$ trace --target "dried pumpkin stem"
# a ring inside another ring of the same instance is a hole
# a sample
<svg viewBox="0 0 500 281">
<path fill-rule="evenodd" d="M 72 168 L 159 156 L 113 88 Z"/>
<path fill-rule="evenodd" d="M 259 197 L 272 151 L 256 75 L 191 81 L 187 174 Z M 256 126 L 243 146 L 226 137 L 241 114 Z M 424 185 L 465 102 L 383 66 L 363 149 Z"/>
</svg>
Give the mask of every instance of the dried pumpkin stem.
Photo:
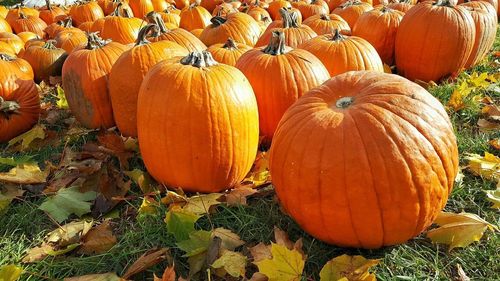
<svg viewBox="0 0 500 281">
<path fill-rule="evenodd" d="M 98 36 L 98 32 L 93 32 L 95 33 L 89 33 L 87 36 L 88 44 L 87 42 L 86 49 L 91 50 L 104 47 L 105 46 L 111 41 L 109 40 L 105 40 Z"/>
<path fill-rule="evenodd" d="M 71 16 L 69 16 L 63 20 L 58 21 L 57 23 L 61 26 L 67 28 L 74 26 L 72 24 L 72 20 Z"/>
<path fill-rule="evenodd" d="M 27 19 L 27 16 L 22 12 L 19 13 L 19 18 L 22 19 Z"/>
<path fill-rule="evenodd" d="M 286 53 L 285 44 L 285 36 L 283 32 L 281 31 L 274 31 L 273 30 L 272 35 L 270 42 L 267 46 L 267 47 L 262 50 L 264 53 L 272 55 L 281 55 Z"/>
<path fill-rule="evenodd" d="M 0 54 L 0 60 L 7 61 L 11 61 L 15 59 L 15 58 L 7 54 L 1 53 Z"/>
<path fill-rule="evenodd" d="M 332 41 L 340 41 L 345 39 L 345 37 L 341 34 L 339 29 L 334 29 L 332 36 Z"/>
<path fill-rule="evenodd" d="M 136 46 L 148 44 L 151 42 L 147 40 L 147 35 L 151 33 L 157 34 L 159 31 L 158 25 L 152 23 L 143 27 L 139 32 L 138 37 L 136 41 Z"/>
<path fill-rule="evenodd" d="M 43 46 L 43 48 L 48 49 L 52 49 L 50 50 L 56 49 L 58 48 L 54 45 L 56 42 L 56 40 L 47 40 Z"/>
<path fill-rule="evenodd" d="M 320 19 L 322 20 L 329 21 L 331 20 L 329 16 L 325 13 L 321 13 L 323 14 L 320 14 Z"/>
<path fill-rule="evenodd" d="M 223 48 L 228 49 L 238 49 L 236 45 L 236 43 L 230 36 L 223 46 Z"/>
<path fill-rule="evenodd" d="M 217 63 L 213 58 L 210 52 L 206 51 L 201 52 L 196 51 L 191 53 L 185 57 L 180 60 L 181 64 L 186 65 L 190 65 L 195 67 L 202 68 L 209 67 L 217 64 Z"/>
<path fill-rule="evenodd" d="M 9 114 L 16 113 L 20 108 L 20 106 L 17 102 L 13 101 L 5 101 L 1 96 L 0 99 L 0 112 L 7 114 Z"/>
<path fill-rule="evenodd" d="M 157 25 L 161 34 L 166 33 L 169 31 L 166 26 L 163 20 L 160 15 L 156 12 L 153 11 L 146 14 L 146 19 L 148 23 L 153 23 Z M 153 36 L 160 36 L 157 34 L 153 34 Z"/>
<path fill-rule="evenodd" d="M 354 101 L 354 98 L 352 97 L 342 97 L 336 101 L 336 107 L 338 108 L 345 109 L 351 105 Z"/>
<path fill-rule="evenodd" d="M 286 8 L 281 8 L 279 11 L 283 21 L 283 28 L 298 28 L 299 26 L 298 22 L 298 18 L 297 14 L 289 12 Z"/>
<path fill-rule="evenodd" d="M 216 17 L 212 17 L 210 21 L 211 21 L 211 23 L 215 26 L 219 26 L 225 23 L 226 21 L 227 20 L 220 16 L 214 16 Z"/>
<path fill-rule="evenodd" d="M 50 0 L 45 0 L 46 6 L 49 11 L 53 10 L 52 9 L 51 5 Z"/>
</svg>

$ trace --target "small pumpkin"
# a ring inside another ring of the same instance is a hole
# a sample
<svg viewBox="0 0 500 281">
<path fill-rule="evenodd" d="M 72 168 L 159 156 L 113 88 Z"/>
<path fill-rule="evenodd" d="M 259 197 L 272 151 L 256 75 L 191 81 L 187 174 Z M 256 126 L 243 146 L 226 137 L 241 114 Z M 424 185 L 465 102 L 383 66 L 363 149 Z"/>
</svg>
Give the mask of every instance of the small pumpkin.
<svg viewBox="0 0 500 281">
<path fill-rule="evenodd" d="M 83 46 L 87 45 L 87 38 L 86 33 L 78 29 L 74 28 L 69 28 L 71 29 L 63 30 L 58 33 L 54 40 L 56 41 L 56 47 L 64 49 L 68 54 L 72 53 L 74 49 Z"/>
<path fill-rule="evenodd" d="M 73 26 L 71 16 L 70 18 L 69 16 L 64 19 L 60 20 L 49 25 L 48 26 L 45 30 L 46 34 L 49 39 L 54 39 L 58 32 L 59 32 L 65 29 L 71 28 L 75 28 Z"/>
<path fill-rule="evenodd" d="M 223 2 L 214 9 L 211 14 L 213 17 L 218 16 L 224 18 L 225 18 L 230 14 L 239 13 L 239 10 L 229 3 Z"/>
<path fill-rule="evenodd" d="M 44 38 L 45 36 L 45 31 L 44 31 L 47 27 L 47 25 L 43 20 L 38 17 L 34 16 L 28 16 L 21 12 L 18 19 L 14 21 L 11 25 L 12 28 L 15 33 L 19 33 L 28 31 L 37 34 L 39 37 Z"/>
<path fill-rule="evenodd" d="M 200 39 L 205 45 L 210 46 L 219 43 L 227 42 L 228 38 L 232 38 L 236 42 L 245 44 L 249 46 L 254 46 L 260 35 L 260 28 L 256 21 L 248 15 L 243 13 L 235 13 L 227 15 L 227 18 L 223 18 L 219 16 L 213 17 L 211 20 L 212 24 L 206 27 L 200 35 Z"/>
<path fill-rule="evenodd" d="M 92 32 L 92 28 L 94 24 L 94 22 L 85 22 L 79 25 L 78 26 L 79 29 L 85 32 L 90 33 Z M 96 21 L 98 21 L 97 19 Z"/>
<path fill-rule="evenodd" d="M 308 26 L 315 32 L 319 35 L 330 33 L 335 29 L 339 29 L 343 33 L 350 34 L 351 30 L 348 23 L 338 15 L 334 14 L 326 15 L 328 14 L 322 14 L 320 15 L 315 15 L 310 17 L 303 22 L 303 24 Z"/>
<path fill-rule="evenodd" d="M 32 32 L 26 31 L 18 33 L 17 32 L 17 36 L 25 43 L 31 40 L 36 39 L 40 39 L 42 38 L 38 35 Z"/>
<path fill-rule="evenodd" d="M 374 8 L 370 4 L 356 0 L 350 0 L 345 2 L 331 12 L 340 16 L 349 24 L 351 29 L 353 29 L 356 22 L 361 15 L 366 12 Z"/>
<path fill-rule="evenodd" d="M 29 62 L 34 72 L 35 77 L 35 81 L 38 83 L 44 80 L 48 80 L 52 76 L 60 76 L 61 74 L 63 64 L 67 57 L 67 54 L 65 50 L 60 48 L 55 47 L 53 40 L 49 40 L 42 46 L 32 46 L 25 51 L 22 58 Z"/>
<path fill-rule="evenodd" d="M 66 17 L 66 12 L 61 8 L 57 6 L 53 6 L 50 1 L 51 0 L 45 0 L 46 6 L 42 9 L 40 10 L 39 17 L 48 25 L 63 19 Z"/>
<path fill-rule="evenodd" d="M 67 58 L 62 70 L 62 83 L 68 103 L 70 109 L 80 123 L 87 128 L 109 128 L 115 125 L 111 103 L 109 95 L 108 82 L 109 77 L 112 66 L 122 53 L 129 48 L 117 42 L 111 42 L 105 41 L 93 32 L 88 37 L 86 46 L 73 51 Z"/>
<path fill-rule="evenodd" d="M 257 22 L 262 21 L 263 21 L 264 18 L 268 18 L 270 19 L 271 17 L 268 11 L 261 7 L 257 6 L 252 6 L 247 9 L 244 12 L 256 20 Z"/>
<path fill-rule="evenodd" d="M 219 43 L 211 46 L 206 50 L 211 53 L 213 58 L 217 61 L 228 65 L 235 66 L 236 63 L 243 54 L 252 49 L 252 47 L 244 44 L 235 42 L 232 38 L 228 38 L 227 43 Z"/>
<path fill-rule="evenodd" d="M 75 5 L 70 8 L 69 14 L 72 18 L 74 25 L 78 26 L 83 23 L 88 22 L 93 22 L 98 19 L 104 17 L 104 13 L 102 9 L 97 2 L 89 1 L 91 2 L 84 2 Z"/>
<path fill-rule="evenodd" d="M 159 182 L 168 186 L 181 187 L 184 191 L 195 192 L 219 192 L 237 184 L 246 176 L 255 159 L 258 143 L 258 109 L 251 85 L 242 73 L 235 67 L 215 62 L 208 51 L 190 53 L 187 57 L 161 61 L 152 68 L 145 77 L 140 89 L 137 108 L 138 132 L 141 154 L 149 173 Z"/>
<path fill-rule="evenodd" d="M 406 0 L 394 0 L 388 4 L 387 5 L 388 8 L 400 11 L 404 13 L 405 13 L 415 5 L 410 2 L 412 1 Z"/>
<path fill-rule="evenodd" d="M 210 19 L 212 18 L 211 14 L 204 8 L 201 6 L 199 6 L 196 2 L 191 4 L 187 7 L 181 11 L 180 18 L 180 27 L 189 31 L 194 29 L 203 28 L 207 27 L 210 23 Z"/>
<path fill-rule="evenodd" d="M 176 26 L 177 27 L 179 27 L 180 23 L 180 15 L 174 12 L 175 8 L 174 6 L 170 6 L 170 7 L 166 9 L 161 12 L 158 13 L 166 24 L 172 24 Z"/>
</svg>

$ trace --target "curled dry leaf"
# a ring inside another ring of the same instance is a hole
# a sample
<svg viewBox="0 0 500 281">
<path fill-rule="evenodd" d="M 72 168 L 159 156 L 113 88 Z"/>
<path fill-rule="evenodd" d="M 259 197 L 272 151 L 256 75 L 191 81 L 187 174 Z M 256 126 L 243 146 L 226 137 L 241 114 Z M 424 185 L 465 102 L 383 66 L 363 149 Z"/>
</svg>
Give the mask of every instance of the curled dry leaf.
<svg viewBox="0 0 500 281">
<path fill-rule="evenodd" d="M 257 192 L 258 191 L 254 189 L 246 186 L 243 186 L 232 189 L 229 193 L 228 192 L 225 196 L 225 201 L 227 205 L 232 206 L 243 205 L 247 205 L 247 197 L 251 196 Z"/>
<path fill-rule="evenodd" d="M 174 266 L 168 266 L 164 271 L 161 279 L 154 275 L 154 281 L 176 281 L 176 275 L 175 271 Z"/>
<path fill-rule="evenodd" d="M 114 235 L 111 226 L 110 221 L 106 220 L 101 224 L 96 227 L 92 228 L 81 240 L 82 244 L 78 252 L 89 255 L 92 254 L 99 254 L 104 253 L 108 251 L 117 243 L 117 239 Z"/>
<path fill-rule="evenodd" d="M 34 163 L 27 163 L 16 166 L 9 171 L 4 173 L 0 173 L 0 182 L 5 182 L 19 184 L 32 184 L 45 183 L 48 175 L 49 174 L 49 170 L 42 171 L 38 165 Z"/>
<path fill-rule="evenodd" d="M 379 264 L 380 260 L 367 259 L 362 256 L 350 256 L 345 254 L 334 258 L 326 263 L 320 272 L 320 281 L 354 280 L 361 281 L 375 281 L 376 279 L 375 274 L 369 272 L 370 268 L 378 264 Z"/>
<path fill-rule="evenodd" d="M 157 249 L 152 249 L 146 252 L 142 255 L 131 265 L 123 276 L 123 279 L 128 279 L 132 276 L 145 270 L 151 267 L 168 258 L 168 248 L 155 248 Z"/>
</svg>

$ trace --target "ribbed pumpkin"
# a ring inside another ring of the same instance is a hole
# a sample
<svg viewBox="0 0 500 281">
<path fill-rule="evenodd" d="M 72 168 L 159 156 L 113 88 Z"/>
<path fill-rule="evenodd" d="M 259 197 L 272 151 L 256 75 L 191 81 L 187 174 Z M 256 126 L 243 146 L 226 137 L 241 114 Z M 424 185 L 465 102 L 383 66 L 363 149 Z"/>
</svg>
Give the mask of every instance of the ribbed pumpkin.
<svg viewBox="0 0 500 281">
<path fill-rule="evenodd" d="M 250 7 L 246 10 L 244 12 L 253 18 L 258 22 L 263 20 L 263 18 L 267 18 L 271 19 L 271 17 L 268 11 L 261 7 L 257 6 L 254 6 Z"/>
<path fill-rule="evenodd" d="M 119 4 L 116 9 L 114 13 L 109 16 L 105 17 L 104 20 L 101 34 L 103 39 L 110 39 L 115 42 L 123 44 L 128 44 L 133 43 L 137 39 L 138 35 L 140 29 L 143 24 L 143 20 L 138 18 L 134 18 L 127 14 L 126 10 L 123 10 L 124 14 L 121 14 L 120 11 L 121 4 Z"/>
<path fill-rule="evenodd" d="M 172 5 L 165 0 L 152 0 L 153 7 L 154 11 L 160 12 L 165 10 L 169 8 Z"/>
<path fill-rule="evenodd" d="M 32 32 L 26 31 L 18 33 L 17 32 L 17 36 L 25 43 L 31 40 L 36 39 L 40 39 L 42 38 L 38 35 Z"/>
<path fill-rule="evenodd" d="M 237 62 L 242 55 L 253 48 L 249 46 L 244 44 L 235 42 L 232 38 L 228 38 L 228 40 L 223 44 L 221 43 L 210 46 L 207 50 L 211 53 L 213 58 L 217 61 L 224 64 L 235 66 Z"/>
<path fill-rule="evenodd" d="M 19 18 L 22 13 L 26 16 L 32 16 L 39 17 L 39 11 L 35 9 L 27 7 L 25 7 L 21 0 L 21 5 L 16 8 L 10 9 L 5 19 L 6 19 L 8 23 L 12 26 L 15 20 L 19 19 Z"/>
<path fill-rule="evenodd" d="M 305 20 L 303 24 L 308 26 L 315 32 L 319 35 L 330 33 L 335 29 L 339 29 L 344 33 L 350 33 L 351 31 L 348 23 L 343 19 L 339 16 L 334 14 L 327 15 L 327 14 L 318 15 L 312 16 Z"/>
<path fill-rule="evenodd" d="M 32 46 L 25 51 L 22 58 L 29 62 L 33 69 L 35 77 L 35 82 L 40 82 L 43 80 L 48 80 L 50 76 L 60 76 L 63 65 L 67 57 L 67 54 L 64 49 L 56 48 L 53 41 L 49 40 L 42 46 Z"/>
<path fill-rule="evenodd" d="M 268 28 L 262 35 L 257 42 L 255 46 L 264 46 L 268 44 L 272 36 L 273 32 L 278 30 L 283 32 L 285 35 L 285 44 L 290 47 L 295 48 L 299 45 L 308 40 L 317 36 L 317 35 L 310 27 L 306 25 L 302 25 L 297 22 L 296 14 L 288 12 L 285 8 L 280 10 L 283 19 L 282 22 L 282 27 L 278 28 L 272 28 L 271 25 Z"/>
<path fill-rule="evenodd" d="M 13 48 L 16 53 L 17 54 L 23 50 L 24 48 L 24 43 L 21 38 L 14 34 L 7 32 L 0 32 L 0 41 L 4 42 L 8 44 Z"/>
<path fill-rule="evenodd" d="M 47 25 L 43 20 L 36 16 L 28 16 L 21 12 L 18 19 L 13 21 L 14 22 L 10 25 L 15 33 L 19 33 L 27 31 L 32 32 L 43 38 L 45 37 L 45 33 L 44 31 L 47 27 Z"/>
<path fill-rule="evenodd" d="M 69 55 L 75 48 L 83 46 L 87 44 L 87 37 L 85 32 L 75 28 L 71 28 L 66 30 L 60 31 L 55 38 L 56 43 L 56 47 L 64 49 Z"/>
<path fill-rule="evenodd" d="M 312 54 L 304 50 L 291 48 L 285 45 L 284 33 L 279 31 L 274 31 L 267 47 L 254 49 L 243 54 L 237 62 L 236 67 L 242 71 L 248 79 L 254 90 L 259 108 L 259 114 L 260 134 L 265 138 L 264 143 L 269 144 L 277 127 L 278 123 L 286 110 L 301 96 L 306 92 L 322 83 L 330 78 L 327 70 L 321 62 Z"/>
<path fill-rule="evenodd" d="M 394 1 L 390 3 L 386 6 L 389 8 L 400 11 L 404 13 L 405 13 L 414 6 L 409 0 L 392 0 Z"/>
<path fill-rule="evenodd" d="M 279 19 L 280 13 L 280 9 L 285 8 L 292 8 L 292 7 L 291 3 L 285 0 L 276 0 L 269 3 L 268 11 L 271 16 L 271 19 L 274 20 Z"/>
<path fill-rule="evenodd" d="M 248 15 L 243 13 L 228 14 L 226 19 L 219 16 L 213 17 L 211 20 L 212 23 L 204 29 L 200 36 L 201 41 L 206 45 L 209 46 L 219 43 L 225 43 L 230 37 L 236 42 L 245 44 L 249 46 L 254 46 L 260 35 L 260 28 L 256 21 Z"/>
<path fill-rule="evenodd" d="M 79 25 L 78 26 L 79 29 L 88 33 L 90 33 L 93 31 L 91 30 L 93 25 L 95 21 L 93 22 L 85 22 Z M 97 19 L 96 21 L 98 21 Z"/>
<path fill-rule="evenodd" d="M 23 53 L 29 48 L 33 46 L 44 46 L 46 43 L 46 41 L 42 39 L 32 39 L 28 41 L 24 44 L 25 49 Z M 21 57 L 22 57 L 22 55 L 18 55 Z"/>
<path fill-rule="evenodd" d="M 66 15 L 65 11 L 61 8 L 60 7 L 51 5 L 50 0 L 45 0 L 46 6 L 42 9 L 40 10 L 39 17 L 48 25 L 63 19 L 67 16 Z"/>
<path fill-rule="evenodd" d="M 353 29 L 352 34 L 366 40 L 376 49 L 382 60 L 385 64 L 390 65 L 394 64 L 394 50 L 396 34 L 400 23 L 404 15 L 403 12 L 391 9 L 383 6 L 381 9 L 374 9 L 366 12 L 360 16 Z"/>
<path fill-rule="evenodd" d="M 113 66 L 109 78 L 109 89 L 115 122 L 122 135 L 136 137 L 137 135 L 137 100 L 140 87 L 144 77 L 151 67 L 162 60 L 178 56 L 186 56 L 188 51 L 176 43 L 169 41 L 162 41 L 151 43 L 146 39 L 146 35 L 154 28 L 158 28 L 155 24 L 150 24 L 142 28 L 136 43 L 134 47 L 123 53 Z"/>
<path fill-rule="evenodd" d="M 5 54 L 0 54 L 0 143 L 8 141 L 13 138 L 30 129 L 38 120 L 40 109 L 40 102 L 37 88 L 33 80 L 33 73 L 28 63 L 21 59 L 9 56 Z"/>
<path fill-rule="evenodd" d="M 223 3 L 223 0 L 201 0 L 200 2 L 200 6 L 204 7 L 205 9 L 211 13 L 216 7 L 222 3 Z"/>
<path fill-rule="evenodd" d="M 229 3 L 225 3 L 225 2 L 217 6 L 211 14 L 213 17 L 218 16 L 224 18 L 226 18 L 228 14 L 238 13 L 239 11 L 239 10 Z"/>
<path fill-rule="evenodd" d="M 325 66 L 332 77 L 348 71 L 363 70 L 372 70 L 384 73 L 383 64 L 377 52 L 373 46 L 365 40 L 356 36 L 345 36 L 340 34 L 336 29 L 333 34 L 328 34 L 317 37 L 299 46 L 299 48 L 309 51 L 317 57 Z"/>
<path fill-rule="evenodd" d="M 325 1 L 321 0 L 313 0 L 309 3 L 300 1 L 295 3 L 300 3 L 294 8 L 297 8 L 300 12 L 302 16 L 303 20 L 305 20 L 310 17 L 315 15 L 328 14 L 330 11 L 328 5 Z"/>
<path fill-rule="evenodd" d="M 70 28 L 74 28 L 72 24 L 72 20 L 69 16 L 64 19 L 60 20 L 49 25 L 48 26 L 45 30 L 46 34 L 49 39 L 54 39 L 58 32 L 62 31 L 62 30 Z"/>
<path fill-rule="evenodd" d="M 102 9 L 97 2 L 89 1 L 91 2 L 85 2 L 72 6 L 69 12 L 69 14 L 72 18 L 74 24 L 77 26 L 85 22 L 92 22 L 100 18 L 104 18 L 104 13 Z"/>
<path fill-rule="evenodd" d="M 270 152 L 270 169 L 277 195 L 283 207 L 306 232 L 323 241 L 343 247 L 376 248 L 402 243 L 416 236 L 429 227 L 445 205 L 458 171 L 458 149 L 452 125 L 441 103 L 420 86 L 396 75 L 366 71 L 357 71 L 339 75 L 304 95 L 286 112 L 279 125 Z"/>
<path fill-rule="evenodd" d="M 435 3 L 429 2 L 419 3 L 406 13 L 399 27 L 396 37 L 395 51 L 396 65 L 399 73 L 411 80 L 418 79 L 424 81 L 438 81 L 446 76 L 455 74 L 463 68 L 469 57 L 473 48 L 475 35 L 474 21 L 465 7 L 454 6 L 447 0 L 440 1 Z"/>
<path fill-rule="evenodd" d="M 194 29 L 203 28 L 207 27 L 210 23 L 210 19 L 212 18 L 211 14 L 204 8 L 200 6 L 196 3 L 192 3 L 187 7 L 182 10 L 180 16 L 180 27 L 189 31 Z"/>
<path fill-rule="evenodd" d="M 11 57 L 15 57 L 18 55 L 17 53 L 11 45 L 6 42 L 2 41 L 0 41 L 0 54 L 5 54 Z"/>
<path fill-rule="evenodd" d="M 169 8 L 161 12 L 158 13 L 166 24 L 172 24 L 176 26 L 177 27 L 179 27 L 180 23 L 180 18 L 179 14 L 172 12 L 173 9 L 171 9 L 176 7 L 171 6 L 171 8 Z"/>
<path fill-rule="evenodd" d="M 117 42 L 106 42 L 92 32 L 88 37 L 88 42 L 86 47 L 73 51 L 67 58 L 62 70 L 62 83 L 68 103 L 70 109 L 80 123 L 87 128 L 108 128 L 114 126 L 113 113 L 108 88 L 108 82 L 109 76 L 112 66 L 121 54 L 129 48 Z"/>
<path fill-rule="evenodd" d="M 148 38 L 151 42 L 155 42 L 163 40 L 171 41 L 177 43 L 188 50 L 189 52 L 200 51 L 204 50 L 207 48 L 201 40 L 194 35 L 187 31 L 181 28 L 171 29 L 173 30 L 168 30 L 159 14 L 155 12 L 152 12 L 147 15 L 147 19 L 149 23 L 154 23 L 158 25 L 160 30 L 158 34 L 155 34 Z"/>
<path fill-rule="evenodd" d="M 197 192 L 217 192 L 228 188 L 240 182 L 247 174 L 255 159 L 258 143 L 258 112 L 256 100 L 250 84 L 243 74 L 235 67 L 215 62 L 208 51 L 191 53 L 186 57 L 179 59 L 164 60 L 153 67 L 145 77 L 140 90 L 138 102 L 138 137 L 142 156 L 147 169 L 156 180 L 169 186 L 181 187 L 184 191 Z"/>
<path fill-rule="evenodd" d="M 0 18 L 5 19 L 9 11 L 10 10 L 6 7 L 2 5 L 0 5 Z"/>
<path fill-rule="evenodd" d="M 498 0 L 458 0 L 457 3 L 458 4 L 468 3 L 473 2 L 482 2 L 491 4 L 494 7 L 495 11 L 499 11 L 498 10 L 499 5 Z"/>
<path fill-rule="evenodd" d="M 459 5 L 465 7 L 470 13 L 474 21 L 475 27 L 475 36 L 473 48 L 469 57 L 465 65 L 466 69 L 475 65 L 484 58 L 493 45 L 495 41 L 497 25 L 497 20 L 496 13 L 492 13 L 493 9 L 489 10 L 481 5 L 489 5 L 492 7 L 488 2 L 480 3 L 476 1 L 478 3 L 470 2 Z"/>
<path fill-rule="evenodd" d="M 5 19 L 1 18 L 0 19 L 0 32 L 12 32 L 12 29 L 8 22 Z"/>
<path fill-rule="evenodd" d="M 131 8 L 135 17 L 139 18 L 143 18 L 144 16 L 150 12 L 154 11 L 154 9 L 153 4 L 151 0 L 129 0 L 129 5 Z"/>
<path fill-rule="evenodd" d="M 372 5 L 356 0 L 350 1 L 345 2 L 331 12 L 340 16 L 349 24 L 349 25 L 352 30 L 355 24 L 358 19 L 363 13 L 373 9 Z"/>
</svg>

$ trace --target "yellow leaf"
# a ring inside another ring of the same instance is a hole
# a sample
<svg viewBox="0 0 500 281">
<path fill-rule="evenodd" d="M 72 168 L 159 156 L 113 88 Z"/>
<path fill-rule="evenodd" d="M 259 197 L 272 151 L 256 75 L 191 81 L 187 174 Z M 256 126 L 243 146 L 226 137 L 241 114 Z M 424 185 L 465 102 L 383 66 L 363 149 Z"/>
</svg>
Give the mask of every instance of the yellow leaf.
<svg viewBox="0 0 500 281">
<path fill-rule="evenodd" d="M 441 212 L 436 219 L 434 223 L 440 226 L 427 232 L 427 237 L 431 239 L 435 243 L 449 244 L 449 250 L 458 247 L 465 247 L 476 241 L 480 240 L 484 233 L 489 228 L 493 231 L 496 227 L 474 214 L 466 213 L 461 213 L 457 214 L 445 212 Z"/>
<path fill-rule="evenodd" d="M 482 156 L 475 154 L 467 154 L 466 158 L 469 162 L 468 168 L 475 174 L 483 177 L 490 180 L 500 180 L 500 158 L 490 153 L 486 152 L 485 151 L 484 156 Z"/>
<path fill-rule="evenodd" d="M 56 106 L 61 109 L 67 109 L 69 108 L 67 100 L 65 94 L 64 90 L 58 85 L 56 89 L 57 95 L 57 99 Z"/>
<path fill-rule="evenodd" d="M 11 264 L 7 265 L 0 266 L 0 280 L 3 281 L 14 281 L 18 280 L 22 273 L 23 269 L 15 265 Z"/>
<path fill-rule="evenodd" d="M 493 208 L 500 209 L 500 180 L 498 186 L 496 190 L 491 190 L 485 191 L 487 198 L 487 200 L 493 203 L 492 209 Z"/>
<path fill-rule="evenodd" d="M 32 184 L 45 183 L 49 172 L 48 168 L 46 171 L 41 171 L 38 165 L 33 163 L 23 164 L 19 165 L 12 169 L 8 172 L 4 173 L 0 173 L 0 181 L 8 182 L 12 183 L 21 184 Z"/>
<path fill-rule="evenodd" d="M 159 202 L 158 202 L 152 198 L 148 197 L 144 197 L 143 200 L 143 201 L 138 211 L 138 214 L 141 215 L 155 215 L 159 213 L 159 209 L 160 205 Z"/>
<path fill-rule="evenodd" d="M 454 111 L 458 111 L 464 108 L 465 108 L 464 97 L 462 93 L 458 90 L 454 90 L 448 102 L 448 106 L 452 108 Z"/>
<path fill-rule="evenodd" d="M 238 235 L 234 233 L 230 230 L 223 228 L 219 227 L 221 228 L 217 228 L 212 231 L 212 237 L 217 237 L 221 239 L 221 247 L 229 250 L 233 250 L 240 246 L 241 246 L 245 243 L 244 241 L 240 239 L 239 235 Z"/>
<path fill-rule="evenodd" d="M 490 81 L 488 81 L 490 78 L 491 77 L 487 74 L 489 73 L 481 73 L 479 74 L 475 72 L 473 73 L 472 73 L 469 79 L 469 82 L 474 86 L 472 87 L 481 88 L 486 88 L 491 84 Z"/>
<path fill-rule="evenodd" d="M 209 212 L 211 206 L 217 205 L 222 203 L 218 199 L 224 194 L 218 193 L 212 193 L 208 194 L 197 195 L 187 198 L 187 203 L 181 208 L 184 210 L 199 215 L 205 214 Z"/>
<path fill-rule="evenodd" d="M 334 258 L 326 263 L 320 272 L 320 281 L 335 281 L 339 280 L 352 281 L 367 281 L 376 280 L 375 274 L 369 272 L 370 268 L 378 264 L 379 264 L 380 260 L 367 259 L 362 256 L 350 256 L 345 254 Z"/>
<path fill-rule="evenodd" d="M 21 151 L 27 149 L 30 145 L 35 139 L 45 139 L 46 135 L 45 134 L 45 127 L 42 125 L 37 124 L 39 125 L 36 125 L 30 130 L 12 139 L 8 142 L 8 147 L 12 146 L 18 143 L 20 143 L 21 147 Z"/>
<path fill-rule="evenodd" d="M 271 181 L 271 176 L 269 170 L 269 154 L 265 152 L 260 152 L 257 156 L 252 169 L 243 182 L 252 182 L 256 188 L 257 187 L 263 185 Z"/>
<path fill-rule="evenodd" d="M 244 255 L 240 253 L 227 250 L 224 250 L 219 258 L 213 262 L 212 267 L 216 269 L 222 268 L 230 275 L 234 277 L 245 277 L 245 271 L 247 260 Z"/>
<path fill-rule="evenodd" d="M 302 274 L 304 267 L 305 261 L 301 253 L 296 250 L 290 250 L 285 246 L 271 243 L 271 249 L 272 259 L 265 259 L 258 262 L 253 262 L 259 267 L 259 272 L 267 276 L 270 281 L 297 281 L 301 280 Z"/>
</svg>

